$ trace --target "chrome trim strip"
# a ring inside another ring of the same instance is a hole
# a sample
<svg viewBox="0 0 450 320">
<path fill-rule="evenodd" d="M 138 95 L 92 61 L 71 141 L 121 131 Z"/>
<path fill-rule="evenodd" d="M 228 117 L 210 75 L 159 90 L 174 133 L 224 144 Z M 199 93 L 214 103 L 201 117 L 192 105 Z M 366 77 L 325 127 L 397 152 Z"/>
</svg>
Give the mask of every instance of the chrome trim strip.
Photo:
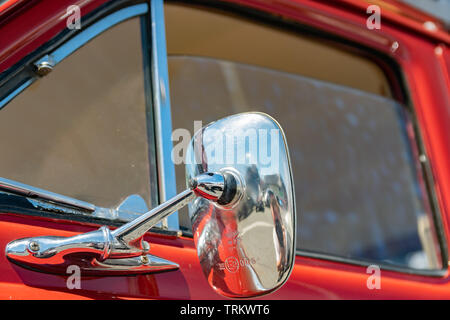
<svg viewBox="0 0 450 320">
<path fill-rule="evenodd" d="M 159 198 L 158 171 L 156 138 L 156 129 L 153 98 L 152 69 L 152 52 L 151 48 L 152 44 L 151 37 L 151 22 L 148 15 L 143 15 L 140 17 L 141 23 L 141 38 L 142 46 L 143 64 L 144 86 L 145 95 L 146 115 L 147 130 L 148 150 L 149 167 L 150 189 L 151 194 L 149 206 L 151 208 L 157 207 L 160 203 Z"/>
<path fill-rule="evenodd" d="M 160 195 L 160 204 L 177 195 L 176 188 L 175 167 L 171 158 L 172 146 L 172 142 L 171 138 L 172 132 L 172 123 L 170 101 L 168 69 L 165 30 L 163 0 L 151 0 L 152 42 L 152 67 L 153 71 L 152 75 L 153 79 L 155 120 L 158 164 L 158 175 Z M 179 230 L 178 212 L 175 212 L 163 222 L 163 227 L 167 227 L 171 230 Z"/>
<path fill-rule="evenodd" d="M 96 211 L 96 206 L 87 202 L 79 200 L 34 187 L 14 181 L 0 177 L 0 190 L 34 199 L 39 199 L 69 206 L 74 208 L 92 212 Z"/>
</svg>

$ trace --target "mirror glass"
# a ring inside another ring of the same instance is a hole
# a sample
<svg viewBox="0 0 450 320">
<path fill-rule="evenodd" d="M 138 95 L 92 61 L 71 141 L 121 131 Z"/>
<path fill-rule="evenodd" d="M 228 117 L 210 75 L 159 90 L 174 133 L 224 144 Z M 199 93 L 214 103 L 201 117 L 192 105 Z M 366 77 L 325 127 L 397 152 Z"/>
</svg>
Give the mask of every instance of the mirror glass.
<svg viewBox="0 0 450 320">
<path fill-rule="evenodd" d="M 193 228 L 193 235 L 203 272 L 208 282 L 219 294 L 229 297 L 252 297 L 270 293 L 277 289 L 288 279 L 294 264 L 296 219 L 293 181 L 287 145 L 283 131 L 277 122 L 266 114 L 253 112 L 234 115 L 209 124 L 195 134 L 188 148 L 186 160 L 186 177 L 188 185 L 192 178 L 206 172 L 228 173 L 235 176 L 240 197 L 235 202 L 224 206 L 199 197 L 189 204 L 189 213 Z"/>
</svg>

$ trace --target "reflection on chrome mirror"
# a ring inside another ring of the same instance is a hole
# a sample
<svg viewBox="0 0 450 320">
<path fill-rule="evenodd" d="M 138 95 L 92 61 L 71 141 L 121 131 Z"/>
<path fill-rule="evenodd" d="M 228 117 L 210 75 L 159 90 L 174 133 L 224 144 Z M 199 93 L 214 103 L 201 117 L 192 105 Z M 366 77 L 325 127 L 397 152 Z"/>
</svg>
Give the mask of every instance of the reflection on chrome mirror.
<svg viewBox="0 0 450 320">
<path fill-rule="evenodd" d="M 198 197 L 188 206 L 193 228 L 194 239 L 203 272 L 209 283 L 219 294 L 230 297 L 251 297 L 270 293 L 277 289 L 288 279 L 294 264 L 296 219 L 292 175 L 286 141 L 282 130 L 275 120 L 263 113 L 245 113 L 228 117 L 210 124 L 195 134 L 187 153 L 186 165 L 187 181 L 190 186 L 194 180 L 198 190 L 200 181 L 196 178 L 209 172 L 221 173 L 225 181 L 224 196 L 216 201 L 209 201 L 207 196 Z M 206 192 L 214 192 L 214 185 L 202 184 Z"/>
</svg>

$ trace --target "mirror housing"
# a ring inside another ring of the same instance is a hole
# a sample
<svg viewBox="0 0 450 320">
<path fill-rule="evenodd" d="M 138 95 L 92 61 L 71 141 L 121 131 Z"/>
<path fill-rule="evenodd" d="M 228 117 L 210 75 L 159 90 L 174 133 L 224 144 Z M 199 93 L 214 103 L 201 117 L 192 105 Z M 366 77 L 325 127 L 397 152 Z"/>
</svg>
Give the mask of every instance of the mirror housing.
<svg viewBox="0 0 450 320">
<path fill-rule="evenodd" d="M 195 134 L 189 146 L 186 159 L 186 175 L 188 186 L 192 187 L 193 180 L 198 190 L 198 177 L 212 172 L 221 174 L 225 181 L 224 197 L 211 202 L 206 196 L 198 197 L 189 205 L 189 214 L 191 219 L 195 244 L 203 272 L 209 283 L 215 291 L 224 296 L 238 298 L 260 296 L 274 291 L 283 285 L 288 278 L 294 265 L 295 253 L 296 212 L 292 174 L 286 139 L 280 126 L 274 119 L 264 113 L 244 113 L 231 116 L 212 123 L 203 128 Z M 204 185 L 204 189 L 211 190 L 211 186 Z"/>
</svg>

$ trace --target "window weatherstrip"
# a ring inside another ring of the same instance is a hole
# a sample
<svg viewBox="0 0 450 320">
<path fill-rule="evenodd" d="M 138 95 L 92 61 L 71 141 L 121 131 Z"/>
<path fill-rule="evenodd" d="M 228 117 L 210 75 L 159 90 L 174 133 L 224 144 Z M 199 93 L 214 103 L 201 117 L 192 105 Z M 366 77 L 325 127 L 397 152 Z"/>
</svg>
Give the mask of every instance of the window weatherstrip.
<svg viewBox="0 0 450 320">
<path fill-rule="evenodd" d="M 170 102 L 168 69 L 165 30 L 163 0 L 151 0 L 152 44 L 152 76 L 154 92 L 154 99 L 155 121 L 157 147 L 158 171 L 158 177 L 161 203 L 176 195 L 176 189 L 175 166 L 171 158 L 172 148 L 172 122 Z M 179 230 L 178 212 L 175 212 L 163 221 L 163 227 L 167 227 L 170 230 Z"/>
</svg>

